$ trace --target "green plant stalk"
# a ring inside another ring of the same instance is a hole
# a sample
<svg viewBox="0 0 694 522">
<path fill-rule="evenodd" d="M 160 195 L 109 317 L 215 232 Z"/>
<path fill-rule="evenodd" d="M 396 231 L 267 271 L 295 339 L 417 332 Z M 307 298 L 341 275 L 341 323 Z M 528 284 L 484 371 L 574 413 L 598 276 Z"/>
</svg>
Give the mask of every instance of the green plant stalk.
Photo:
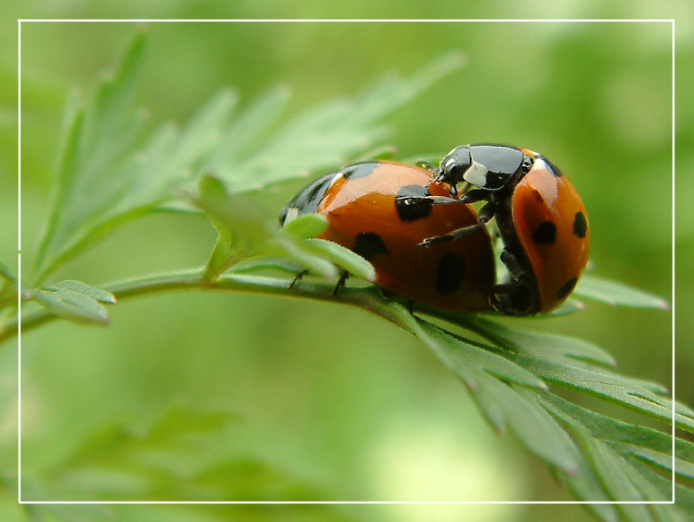
<svg viewBox="0 0 694 522">
<path fill-rule="evenodd" d="M 410 331 L 412 326 L 404 323 L 401 313 L 397 313 L 392 307 L 398 305 L 384 301 L 375 287 L 371 289 L 357 288 L 341 288 L 338 296 L 333 295 L 334 284 L 308 281 L 302 281 L 299 289 L 290 288 L 290 281 L 285 278 L 240 274 L 228 274 L 214 280 L 209 280 L 205 275 L 204 268 L 156 275 L 105 285 L 103 289 L 113 293 L 118 301 L 140 296 L 152 295 L 170 291 L 196 290 L 205 291 L 231 291 L 299 298 L 338 303 L 361 307 L 374 312 L 386 319 Z M 22 335 L 60 317 L 46 310 L 41 310 L 9 322 L 0 332 L 0 343 L 8 340 L 18 334 L 20 320 Z"/>
</svg>

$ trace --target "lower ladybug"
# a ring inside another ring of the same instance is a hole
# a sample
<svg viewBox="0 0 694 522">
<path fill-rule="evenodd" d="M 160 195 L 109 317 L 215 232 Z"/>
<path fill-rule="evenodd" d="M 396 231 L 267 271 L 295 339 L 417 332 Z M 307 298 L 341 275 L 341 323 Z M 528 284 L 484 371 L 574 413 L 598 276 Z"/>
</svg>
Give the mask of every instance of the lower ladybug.
<svg viewBox="0 0 694 522">
<path fill-rule="evenodd" d="M 436 182 L 449 185 L 451 195 L 457 195 L 456 184 L 463 182 L 463 195 L 456 200 L 463 203 L 485 200 L 486 204 L 479 210 L 479 224 L 425 239 L 421 245 L 436 245 L 474 233 L 494 216 L 505 247 L 500 258 L 509 270 L 510 280 L 494 287 L 490 298 L 496 310 L 509 315 L 523 315 L 549 312 L 555 309 L 571 294 L 587 264 L 590 240 L 590 230 L 585 207 L 577 191 L 561 170 L 540 154 L 527 149 L 498 145 L 479 144 L 459 146 L 453 149 L 433 171 Z M 449 203 L 446 198 L 431 198 L 433 203 Z"/>
<path fill-rule="evenodd" d="M 431 197 L 448 199 L 457 202 L 448 185 L 435 183 L 432 172 L 412 165 L 390 161 L 380 161 L 355 164 L 318 178 L 298 194 L 283 210 L 280 216 L 280 224 L 284 225 L 303 213 L 319 213 L 327 218 L 328 228 L 320 237 L 337 243 L 352 250 L 371 262 L 375 268 L 377 285 L 388 291 L 436 308 L 454 311 L 471 312 L 489 309 L 489 292 L 495 282 L 495 265 L 491 239 L 486 227 L 478 228 L 457 241 L 436 244 L 424 249 L 418 245 L 430 237 L 444 236 L 456 230 L 475 225 L 479 219 L 474 209 L 465 204 L 436 205 Z"/>
</svg>

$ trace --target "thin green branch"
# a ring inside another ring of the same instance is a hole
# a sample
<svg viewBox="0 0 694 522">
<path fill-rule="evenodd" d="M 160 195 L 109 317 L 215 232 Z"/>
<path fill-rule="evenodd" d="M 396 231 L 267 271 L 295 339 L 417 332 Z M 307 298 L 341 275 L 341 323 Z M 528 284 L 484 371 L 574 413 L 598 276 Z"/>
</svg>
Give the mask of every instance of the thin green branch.
<svg viewBox="0 0 694 522">
<path fill-rule="evenodd" d="M 192 290 L 209 291 L 231 291 L 273 295 L 339 303 L 357 306 L 373 311 L 392 322 L 402 326 L 399 314 L 392 313 L 387 302 L 382 299 L 376 289 L 342 288 L 338 297 L 333 295 L 334 284 L 306 281 L 302 281 L 300 290 L 290 288 L 288 280 L 283 278 L 243 274 L 229 274 L 213 281 L 205 278 L 203 270 L 196 269 L 144 277 L 139 279 L 133 279 L 104 286 L 103 289 L 113 293 L 118 301 L 140 296 L 152 295 L 170 291 Z M 47 310 L 40 310 L 21 317 L 22 335 L 59 317 Z M 0 344 L 17 335 L 20 322 L 16 319 L 7 324 L 0 332 Z"/>
</svg>

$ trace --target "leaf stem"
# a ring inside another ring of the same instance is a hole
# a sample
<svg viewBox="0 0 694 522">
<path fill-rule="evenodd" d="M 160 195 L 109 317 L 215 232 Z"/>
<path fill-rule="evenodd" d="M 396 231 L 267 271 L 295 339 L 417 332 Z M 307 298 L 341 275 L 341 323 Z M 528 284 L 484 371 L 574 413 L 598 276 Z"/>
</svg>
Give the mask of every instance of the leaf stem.
<svg viewBox="0 0 694 522">
<path fill-rule="evenodd" d="M 206 277 L 203 268 L 148 276 L 105 285 L 101 288 L 114 294 L 118 301 L 140 296 L 152 295 L 170 291 L 192 290 L 211 291 L 226 291 L 256 293 L 339 303 L 365 308 L 406 329 L 400 314 L 391 309 L 392 303 L 383 299 L 376 288 L 341 288 L 338 296 L 333 295 L 334 284 L 303 280 L 297 288 L 290 288 L 289 279 L 259 275 L 229 273 L 213 281 Z M 23 334 L 58 318 L 57 316 L 47 310 L 40 310 L 9 322 L 0 330 L 0 344 L 17 335 L 20 320 Z"/>
</svg>

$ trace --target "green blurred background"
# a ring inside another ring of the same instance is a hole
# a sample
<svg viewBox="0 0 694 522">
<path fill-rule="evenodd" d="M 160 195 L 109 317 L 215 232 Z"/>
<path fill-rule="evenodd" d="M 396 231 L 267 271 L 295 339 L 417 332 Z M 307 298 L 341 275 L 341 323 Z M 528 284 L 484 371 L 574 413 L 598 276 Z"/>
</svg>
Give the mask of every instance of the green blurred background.
<svg viewBox="0 0 694 522">
<path fill-rule="evenodd" d="M 112 309 L 109 328 L 81 327 L 58 321 L 23 338 L 23 472 L 36 474 L 62 460 L 93 431 L 113 422 L 143 430 L 176 405 L 194 411 L 228 411 L 239 419 L 209 443 L 220 456 L 258 461 L 316 489 L 323 498 L 338 500 L 572 500 L 547 471 L 508 436 L 498 437 L 479 415 L 462 385 L 415 339 L 358 309 L 235 294 L 178 293 L 125 302 Z M 459 143 L 501 141 L 545 153 L 570 176 L 588 208 L 593 234 L 592 271 L 668 298 L 672 295 L 672 25 L 668 23 L 245 23 L 150 23 L 150 40 L 145 72 L 137 98 L 156 121 L 183 121 L 221 86 L 233 85 L 247 102 L 279 82 L 293 89 L 292 113 L 336 96 L 355 95 L 388 71 L 407 76 L 448 51 L 459 50 L 467 56 L 467 66 L 437 84 L 388 120 L 398 157 L 443 154 Z M 50 196 L 51 174 L 66 94 L 72 89 L 87 89 L 135 30 L 129 23 L 22 23 L 22 258 L 28 268 Z M 61 274 L 97 285 L 130 276 L 203 264 L 215 237 L 204 218 L 159 216 L 136 222 L 111 237 Z M 580 506 L 507 505 L 439 506 L 396 505 L 305 509 L 177 511 L 151 507 L 118 512 L 123 520 L 259 519 L 278 520 L 495 521 L 590 520 Z M 671 383 L 672 313 L 621 309 L 590 303 L 586 311 L 564 319 L 512 322 L 520 327 L 579 336 L 612 351 L 624 373 L 663 383 Z M 694 405 L 694 329 L 690 326 L 692 273 L 688 266 L 694 247 L 692 110 L 685 88 L 692 80 L 692 25 L 678 22 L 678 86 L 677 139 L 678 203 L 677 397 Z M 14 57 L 2 60 L 2 163 L 0 260 L 15 268 L 16 222 L 16 131 L 10 120 L 16 104 Z M 233 13 L 212 1 L 193 8 L 180 1 L 166 8 L 126 16 L 189 17 L 287 16 L 290 11 L 266 13 L 242 1 Z M 123 17 L 133 6 L 106 2 L 98 12 L 77 1 L 68 12 L 55 5 L 20 17 Z M 666 17 L 645 4 L 626 13 L 609 7 L 563 12 L 551 2 L 537 2 L 541 16 Z M 3 389 L 12 398 L 17 356 L 8 344 L 0 351 Z M 11 400 L 2 407 L 2 445 L 12 448 L 17 411 Z M 460 9 L 467 2 L 444 2 L 439 16 L 514 16 L 499 6 L 497 15 Z M 301 187 L 299 182 L 267 196 L 273 213 Z M 302 6 L 293 16 L 328 16 L 321 3 L 293 2 Z M 330 12 L 329 16 L 365 16 L 369 3 L 357 2 L 363 11 Z M 411 16 L 436 16 L 427 6 L 411 3 Z M 2 450 L 3 468 L 13 467 L 13 451 Z M 4 506 L 0 512 L 21 521 L 18 510 Z M 6 33 L 5 49 L 17 48 Z M 368 16 L 389 16 L 372 7 Z M 674 10 L 687 10 L 687 2 L 678 2 Z M 516 8 L 518 18 L 532 15 Z"/>
</svg>

